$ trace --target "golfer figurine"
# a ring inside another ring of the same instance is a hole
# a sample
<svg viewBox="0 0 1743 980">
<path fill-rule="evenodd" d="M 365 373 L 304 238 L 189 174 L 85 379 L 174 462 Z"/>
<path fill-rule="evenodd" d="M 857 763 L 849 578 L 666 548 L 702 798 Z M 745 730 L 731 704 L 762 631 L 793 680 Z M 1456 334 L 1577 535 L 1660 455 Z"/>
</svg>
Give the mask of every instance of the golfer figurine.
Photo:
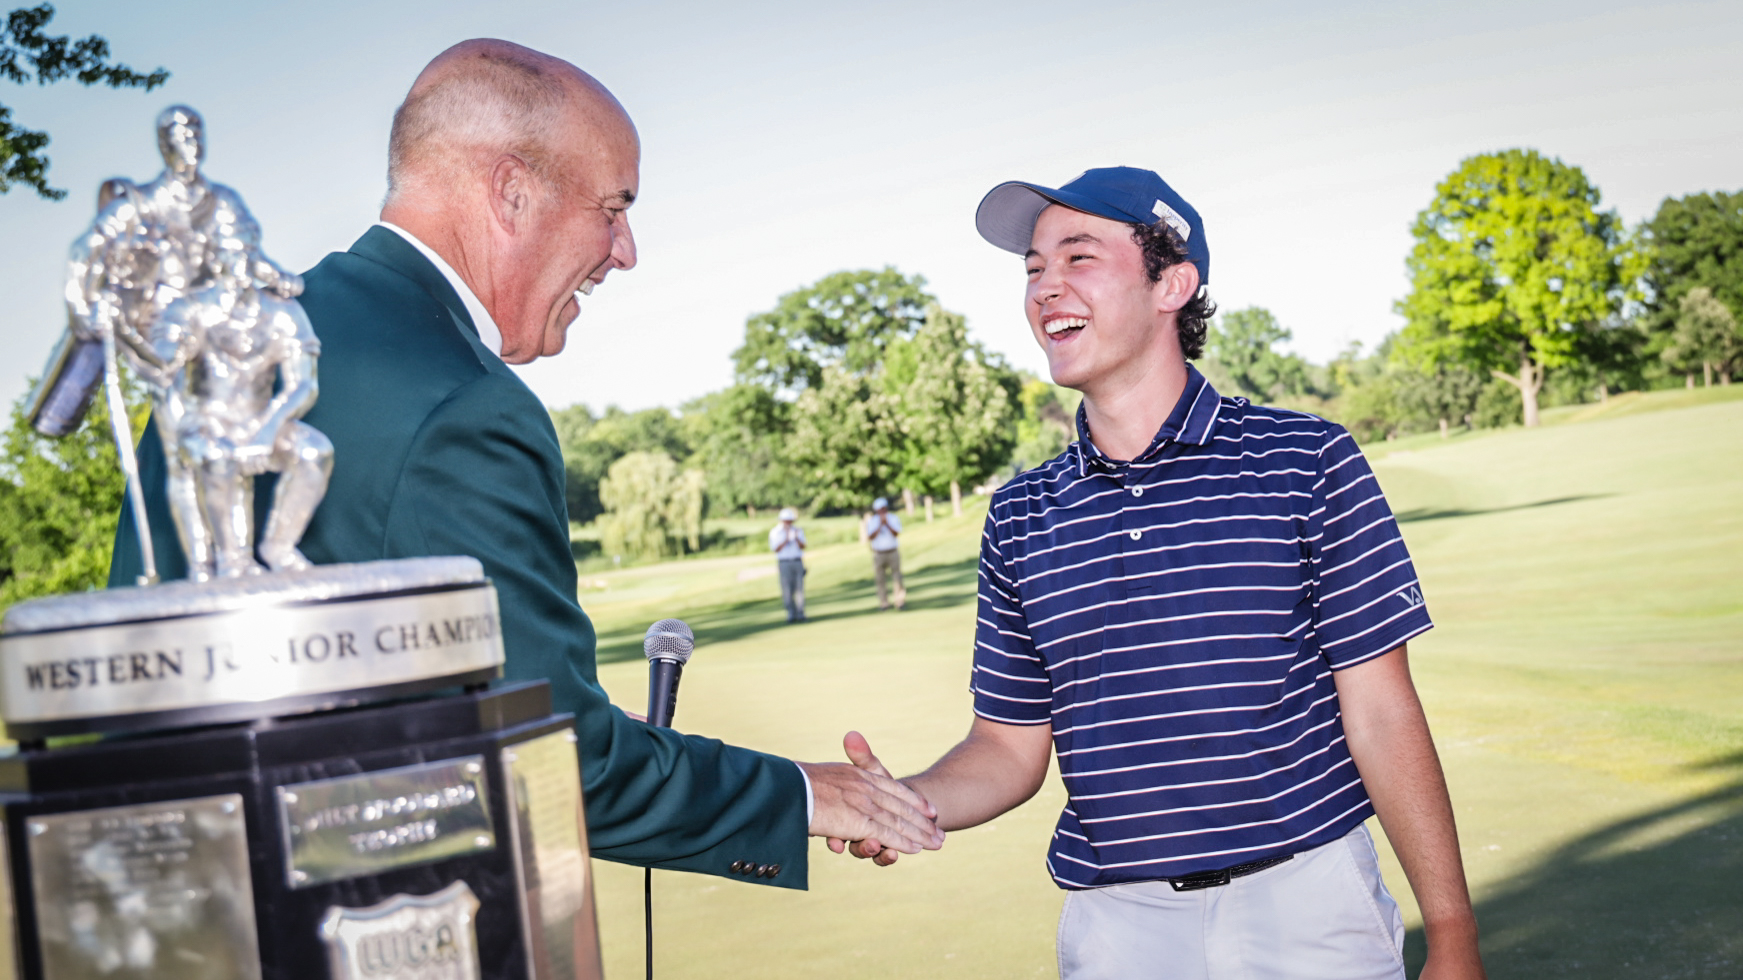
<svg viewBox="0 0 1743 980">
<path fill-rule="evenodd" d="M 207 180 L 199 171 L 205 152 L 202 118 L 186 106 L 171 106 L 158 118 L 158 139 L 166 170 L 148 185 L 116 180 L 105 183 L 96 220 L 73 245 L 67 294 L 71 328 L 78 336 L 102 338 L 113 370 L 114 350 L 121 350 L 151 390 L 156 426 L 166 453 L 169 507 L 194 581 L 250 575 L 265 571 L 254 555 L 253 477 L 269 472 L 281 474 L 258 553 L 274 571 L 300 570 L 310 565 L 295 547 L 326 490 L 333 450 L 324 435 L 298 420 L 315 403 L 318 342 L 296 298 L 303 288 L 300 277 L 284 271 L 261 253 L 259 227 L 235 191 Z M 124 418 L 117 420 L 117 446 L 131 464 L 131 443 Z"/>
<path fill-rule="evenodd" d="M 803 552 L 806 547 L 805 532 L 795 524 L 797 513 L 789 506 L 779 512 L 779 523 L 769 532 L 769 548 L 776 555 L 783 602 L 789 623 L 806 622 L 804 607 L 804 579 L 806 572 L 803 560 Z"/>
</svg>

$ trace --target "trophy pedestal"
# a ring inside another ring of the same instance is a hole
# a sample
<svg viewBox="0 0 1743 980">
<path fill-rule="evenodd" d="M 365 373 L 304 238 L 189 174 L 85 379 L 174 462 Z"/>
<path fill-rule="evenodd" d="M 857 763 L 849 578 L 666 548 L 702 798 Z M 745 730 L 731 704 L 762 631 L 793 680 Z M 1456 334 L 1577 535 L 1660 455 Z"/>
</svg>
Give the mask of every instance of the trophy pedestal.
<svg viewBox="0 0 1743 980">
<path fill-rule="evenodd" d="M 598 961 L 572 720 L 550 712 L 549 687 L 541 682 L 424 700 L 22 753 L 0 762 L 0 776 L 21 977 L 70 977 L 299 980 L 310 978 L 528 978 L 597 976 Z"/>
<path fill-rule="evenodd" d="M 472 558 L 434 558 L 319 567 L 295 573 L 64 596 L 18 604 L 0 621 L 0 712 L 25 751 L 0 760 L 0 814 L 6 833 L 0 888 L 19 976 L 32 980 L 579 980 L 600 974 L 574 719 L 553 713 L 546 682 L 484 688 L 503 663 L 495 591 Z M 50 749 L 46 739 L 72 735 L 92 741 Z"/>
</svg>

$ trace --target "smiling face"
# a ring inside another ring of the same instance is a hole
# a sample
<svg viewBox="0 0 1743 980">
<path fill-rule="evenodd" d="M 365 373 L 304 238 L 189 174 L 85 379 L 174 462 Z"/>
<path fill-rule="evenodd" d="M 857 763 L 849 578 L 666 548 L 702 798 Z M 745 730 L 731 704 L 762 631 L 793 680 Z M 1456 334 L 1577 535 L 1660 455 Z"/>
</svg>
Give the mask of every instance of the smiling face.
<svg viewBox="0 0 1743 980">
<path fill-rule="evenodd" d="M 578 293 L 587 294 L 614 269 L 631 269 L 636 263 L 636 248 L 626 213 L 639 188 L 639 140 L 626 117 L 613 126 L 576 126 L 579 138 L 568 143 L 548 168 L 548 180 L 530 179 L 523 227 L 505 242 L 503 265 L 512 287 L 498 292 L 497 308 L 492 311 L 503 336 L 503 358 L 510 363 L 523 363 L 562 352 L 568 329 L 580 313 Z"/>
<path fill-rule="evenodd" d="M 1160 282 L 1151 283 L 1146 275 L 1142 253 L 1126 224 L 1055 205 L 1043 211 L 1036 223 L 1025 259 L 1028 279 L 1025 310 L 1035 338 L 1046 353 L 1054 383 L 1092 394 L 1099 388 L 1149 375 L 1161 359 L 1181 359 L 1173 316 L 1196 290 L 1196 270 L 1192 272 L 1191 290 L 1180 296 L 1180 266 L 1165 270 Z"/>
</svg>

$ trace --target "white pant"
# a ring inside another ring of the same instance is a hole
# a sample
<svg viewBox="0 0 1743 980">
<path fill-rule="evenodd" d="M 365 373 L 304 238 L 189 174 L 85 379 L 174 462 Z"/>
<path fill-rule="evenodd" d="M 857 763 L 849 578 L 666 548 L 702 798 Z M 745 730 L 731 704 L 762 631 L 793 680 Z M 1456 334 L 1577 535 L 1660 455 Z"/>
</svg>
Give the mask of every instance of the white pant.
<svg viewBox="0 0 1743 980">
<path fill-rule="evenodd" d="M 1403 926 L 1400 912 L 1380 877 L 1376 851 L 1364 825 L 1337 841 L 1297 855 L 1292 860 L 1213 888 L 1178 893 L 1164 880 L 1069 892 L 1062 911 L 1058 939 L 1058 962 L 1064 980 L 1403 980 Z"/>
</svg>

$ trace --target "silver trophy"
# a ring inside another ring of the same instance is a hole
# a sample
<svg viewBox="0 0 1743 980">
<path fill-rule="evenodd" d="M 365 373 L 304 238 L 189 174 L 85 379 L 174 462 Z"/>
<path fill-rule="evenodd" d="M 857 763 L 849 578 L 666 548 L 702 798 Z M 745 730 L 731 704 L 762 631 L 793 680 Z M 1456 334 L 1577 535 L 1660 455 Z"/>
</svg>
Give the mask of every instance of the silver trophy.
<svg viewBox="0 0 1743 980">
<path fill-rule="evenodd" d="M 297 298 L 304 284 L 262 253 L 260 228 L 236 192 L 203 176 L 204 124 L 194 109 L 172 105 L 156 121 L 165 170 L 148 184 L 112 179 L 100 187 L 97 216 L 73 244 L 66 287 L 67 329 L 28 406 L 31 423 L 46 435 L 65 435 L 78 427 L 99 387 L 104 389 L 145 566 L 138 587 L 33 600 L 12 606 L 0 623 L 0 717 L 25 751 L 0 763 L 0 819 L 12 829 L 0 859 L 0 922 L 14 919 L 24 976 L 132 978 L 423 977 L 592 977 L 599 971 L 573 723 L 552 713 L 543 682 L 484 689 L 504 663 L 496 594 L 475 558 L 449 557 L 313 566 L 296 546 L 325 495 L 334 456 L 330 440 L 301 419 L 316 401 L 319 342 Z M 124 367 L 146 387 L 167 466 L 167 503 L 188 564 L 188 581 L 160 584 L 123 390 Z M 381 898 L 380 882 L 427 865 L 446 886 Z M 278 474 L 270 509 L 256 541 L 253 497 L 256 476 Z M 479 902 L 512 911 L 515 929 L 474 933 Z M 49 737 L 122 732 L 132 738 L 50 749 Z"/>
<path fill-rule="evenodd" d="M 298 420 L 315 401 L 318 342 L 296 298 L 303 283 L 261 253 L 259 227 L 236 192 L 201 175 L 205 144 L 201 116 L 185 106 L 171 106 L 157 120 L 158 143 L 166 169 L 148 184 L 112 179 L 100 191 L 98 216 L 73 245 L 67 287 L 69 350 L 99 343 L 118 450 L 122 456 L 149 581 L 157 577 L 122 398 L 116 353 L 122 353 L 149 388 L 168 469 L 168 501 L 193 581 L 261 573 L 254 555 L 252 478 L 268 471 L 281 474 L 258 554 L 276 572 L 310 567 L 295 546 L 325 492 L 333 452 L 325 436 Z M 67 428 L 67 417 L 43 412 L 54 403 L 46 396 L 35 400 L 35 422 L 50 432 Z"/>
</svg>

